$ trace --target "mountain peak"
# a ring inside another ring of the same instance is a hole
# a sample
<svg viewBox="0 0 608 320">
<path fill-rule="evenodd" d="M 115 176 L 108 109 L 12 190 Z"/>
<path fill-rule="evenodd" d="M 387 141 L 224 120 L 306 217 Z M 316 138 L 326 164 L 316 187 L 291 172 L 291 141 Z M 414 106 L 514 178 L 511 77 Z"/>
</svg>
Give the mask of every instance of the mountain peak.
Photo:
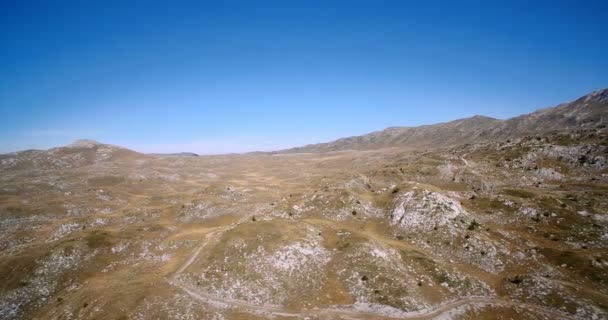
<svg viewBox="0 0 608 320">
<path fill-rule="evenodd" d="M 88 139 L 78 139 L 71 143 L 68 147 L 88 148 L 91 148 L 103 144 L 99 142 L 94 140 Z"/>
<path fill-rule="evenodd" d="M 608 101 L 608 87 L 604 89 L 596 90 L 585 96 L 584 102 L 592 102 L 607 103 Z"/>
<path fill-rule="evenodd" d="M 481 120 L 498 120 L 498 119 L 482 115 L 475 115 L 471 117 L 470 118 L 470 119 Z"/>
</svg>

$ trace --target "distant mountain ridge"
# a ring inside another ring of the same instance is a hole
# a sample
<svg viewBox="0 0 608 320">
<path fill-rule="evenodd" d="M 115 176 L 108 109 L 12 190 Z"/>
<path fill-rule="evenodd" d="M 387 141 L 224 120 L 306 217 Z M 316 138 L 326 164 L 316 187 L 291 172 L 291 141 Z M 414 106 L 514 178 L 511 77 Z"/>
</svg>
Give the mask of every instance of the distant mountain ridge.
<svg viewBox="0 0 608 320">
<path fill-rule="evenodd" d="M 312 153 L 351 150 L 369 150 L 390 147 L 419 148 L 431 148 L 444 147 L 486 140 L 504 139 L 571 129 L 579 127 L 590 128 L 608 124 L 608 88 L 592 92 L 574 101 L 543 109 L 527 114 L 503 120 L 478 115 L 449 122 L 415 127 L 390 127 L 381 131 L 373 132 L 365 135 L 342 138 L 331 142 L 308 145 L 274 152 L 275 153 Z"/>
<path fill-rule="evenodd" d="M 333 141 L 271 152 L 252 152 L 258 154 L 315 153 L 350 150 L 370 150 L 394 147 L 417 149 L 428 149 L 452 146 L 489 140 L 506 139 L 530 135 L 536 135 L 579 128 L 592 128 L 608 125 L 608 88 L 592 92 L 573 101 L 504 120 L 478 115 L 443 123 L 413 127 L 393 127 L 363 135 L 343 138 Z M 38 166 L 47 168 L 83 166 L 101 162 L 116 161 L 129 161 L 151 157 L 199 157 L 197 153 L 187 152 L 164 154 L 158 153 L 144 154 L 117 146 L 102 143 L 92 140 L 82 139 L 75 141 L 69 145 L 45 150 L 24 150 L 0 155 L 0 169 L 28 168 Z"/>
</svg>

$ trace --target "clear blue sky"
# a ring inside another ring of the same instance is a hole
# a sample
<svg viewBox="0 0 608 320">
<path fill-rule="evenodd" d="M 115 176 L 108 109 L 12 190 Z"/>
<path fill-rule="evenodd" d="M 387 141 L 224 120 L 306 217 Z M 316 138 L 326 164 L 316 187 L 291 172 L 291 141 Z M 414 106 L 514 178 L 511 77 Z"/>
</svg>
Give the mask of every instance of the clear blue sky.
<svg viewBox="0 0 608 320">
<path fill-rule="evenodd" d="M 64 145 L 77 138 L 90 138 L 147 152 L 190 151 L 204 153 L 276 149 L 361 134 L 391 126 L 411 126 L 446 121 L 478 114 L 505 118 L 569 100 L 608 85 L 608 1 L 280 1 L 207 2 L 201 1 L 0 1 L 0 152 Z"/>
</svg>

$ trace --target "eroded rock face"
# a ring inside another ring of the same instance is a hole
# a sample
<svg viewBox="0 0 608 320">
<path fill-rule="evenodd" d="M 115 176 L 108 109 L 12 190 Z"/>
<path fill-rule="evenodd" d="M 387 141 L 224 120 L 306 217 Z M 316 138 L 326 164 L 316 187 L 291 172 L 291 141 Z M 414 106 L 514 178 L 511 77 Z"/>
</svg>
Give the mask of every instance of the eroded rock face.
<svg viewBox="0 0 608 320">
<path fill-rule="evenodd" d="M 438 226 L 446 225 L 450 220 L 467 213 L 459 203 L 459 201 L 437 192 L 416 188 L 396 198 L 394 208 L 391 217 L 391 224 L 396 225 L 407 229 L 430 230 Z"/>
</svg>

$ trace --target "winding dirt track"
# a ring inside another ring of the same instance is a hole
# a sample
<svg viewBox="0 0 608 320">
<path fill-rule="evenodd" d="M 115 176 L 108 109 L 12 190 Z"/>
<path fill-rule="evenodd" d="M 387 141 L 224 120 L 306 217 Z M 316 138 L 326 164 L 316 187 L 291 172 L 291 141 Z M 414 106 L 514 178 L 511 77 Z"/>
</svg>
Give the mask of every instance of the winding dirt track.
<svg viewBox="0 0 608 320">
<path fill-rule="evenodd" d="M 222 308 L 229 308 L 236 307 L 253 313 L 296 318 L 317 317 L 341 317 L 345 319 L 376 319 L 380 318 L 391 319 L 432 319 L 444 315 L 448 315 L 460 308 L 476 306 L 489 306 L 525 309 L 556 319 L 576 319 L 564 313 L 537 305 L 485 297 L 473 296 L 463 298 L 438 304 L 429 308 L 410 312 L 397 312 L 388 314 L 383 312 L 363 311 L 353 309 L 337 308 L 321 308 L 307 309 L 295 312 L 278 305 L 256 305 L 243 300 L 225 298 L 217 295 L 202 291 L 194 286 L 179 280 L 179 275 L 185 271 L 196 259 L 204 248 L 208 245 L 214 237 L 220 235 L 231 227 L 217 227 L 207 234 L 201 243 L 184 263 L 168 280 L 170 284 L 180 288 L 194 299 Z"/>
</svg>

